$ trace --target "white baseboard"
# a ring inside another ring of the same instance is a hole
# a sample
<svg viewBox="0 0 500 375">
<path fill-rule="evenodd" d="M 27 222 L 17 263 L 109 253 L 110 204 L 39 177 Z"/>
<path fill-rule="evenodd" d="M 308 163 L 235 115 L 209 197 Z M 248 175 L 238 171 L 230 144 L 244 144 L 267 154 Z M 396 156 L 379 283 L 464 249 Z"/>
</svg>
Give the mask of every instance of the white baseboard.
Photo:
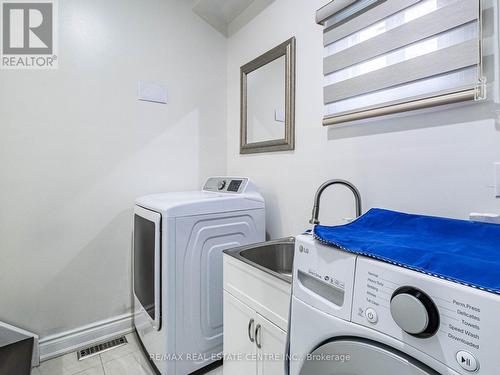
<svg viewBox="0 0 500 375">
<path fill-rule="evenodd" d="M 132 314 L 125 314 L 72 330 L 53 335 L 40 339 L 39 344 L 40 361 L 45 361 L 55 357 L 63 355 L 97 342 L 105 341 L 114 337 L 129 333 L 133 330 L 132 321 Z"/>
</svg>

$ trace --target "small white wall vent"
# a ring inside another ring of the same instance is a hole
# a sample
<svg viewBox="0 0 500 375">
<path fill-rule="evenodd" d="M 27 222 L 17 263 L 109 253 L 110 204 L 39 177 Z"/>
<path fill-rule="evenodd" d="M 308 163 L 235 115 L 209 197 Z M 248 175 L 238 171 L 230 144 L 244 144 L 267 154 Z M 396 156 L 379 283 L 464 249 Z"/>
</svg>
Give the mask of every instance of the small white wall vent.
<svg viewBox="0 0 500 375">
<path fill-rule="evenodd" d="M 147 101 L 156 103 L 167 104 L 167 94 L 166 89 L 163 85 L 153 82 L 139 81 L 138 86 L 138 99 L 142 101 Z"/>
</svg>

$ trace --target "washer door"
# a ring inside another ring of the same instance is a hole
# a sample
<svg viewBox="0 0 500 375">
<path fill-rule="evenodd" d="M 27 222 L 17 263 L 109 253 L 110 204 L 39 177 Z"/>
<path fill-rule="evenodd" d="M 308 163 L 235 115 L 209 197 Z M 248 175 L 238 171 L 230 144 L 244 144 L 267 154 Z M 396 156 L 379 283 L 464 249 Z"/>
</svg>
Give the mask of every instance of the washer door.
<svg viewBox="0 0 500 375">
<path fill-rule="evenodd" d="M 342 338 L 325 343 L 312 352 L 304 363 L 300 375 L 411 375 L 441 375 L 427 366 L 403 353 L 379 343 L 367 340 L 355 338 Z"/>
</svg>

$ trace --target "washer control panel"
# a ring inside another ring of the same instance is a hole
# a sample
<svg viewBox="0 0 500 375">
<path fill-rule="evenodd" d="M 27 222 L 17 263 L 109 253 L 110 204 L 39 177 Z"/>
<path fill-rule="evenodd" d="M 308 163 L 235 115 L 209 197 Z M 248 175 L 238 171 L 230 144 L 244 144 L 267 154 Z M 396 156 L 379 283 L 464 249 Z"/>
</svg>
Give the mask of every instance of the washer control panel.
<svg viewBox="0 0 500 375">
<path fill-rule="evenodd" d="M 416 288 L 409 286 L 403 286 L 395 291 L 392 295 L 390 301 L 390 308 L 391 316 L 399 327 L 407 333 L 416 337 L 423 338 L 432 337 L 437 331 L 440 325 L 440 318 L 438 310 L 433 301 L 426 293 Z"/>
<path fill-rule="evenodd" d="M 245 192 L 248 184 L 248 178 L 240 177 L 211 177 L 207 179 L 207 180 L 203 188 L 204 191 L 207 191 L 223 193 L 231 193 L 236 194 Z"/>
<path fill-rule="evenodd" d="M 442 362 L 462 375 L 473 373 L 489 375 L 496 373 L 500 367 L 500 356 L 494 352 L 500 335 L 500 326 L 497 321 L 498 313 L 500 309 L 500 296 L 386 263 L 361 256 L 357 258 L 352 315 L 351 321 L 391 336 L 412 346 Z"/>
</svg>

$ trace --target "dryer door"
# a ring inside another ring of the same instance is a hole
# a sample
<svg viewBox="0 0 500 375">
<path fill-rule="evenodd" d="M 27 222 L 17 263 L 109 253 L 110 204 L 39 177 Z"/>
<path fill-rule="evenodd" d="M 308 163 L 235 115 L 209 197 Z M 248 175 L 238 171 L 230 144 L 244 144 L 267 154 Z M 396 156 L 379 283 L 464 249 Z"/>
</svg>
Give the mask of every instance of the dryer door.
<svg viewBox="0 0 500 375">
<path fill-rule="evenodd" d="M 300 373 L 302 375 L 418 375 L 441 375 L 422 363 L 410 357 L 403 353 L 379 343 L 367 340 L 355 338 L 344 338 L 331 341 L 322 345 L 312 352 L 309 357 L 305 362 Z"/>
<path fill-rule="evenodd" d="M 139 302 L 148 319 L 156 330 L 160 330 L 161 320 L 160 304 L 161 260 L 161 214 L 136 206 L 134 211 L 134 234 L 133 257 L 133 279 L 134 295 Z"/>
</svg>

